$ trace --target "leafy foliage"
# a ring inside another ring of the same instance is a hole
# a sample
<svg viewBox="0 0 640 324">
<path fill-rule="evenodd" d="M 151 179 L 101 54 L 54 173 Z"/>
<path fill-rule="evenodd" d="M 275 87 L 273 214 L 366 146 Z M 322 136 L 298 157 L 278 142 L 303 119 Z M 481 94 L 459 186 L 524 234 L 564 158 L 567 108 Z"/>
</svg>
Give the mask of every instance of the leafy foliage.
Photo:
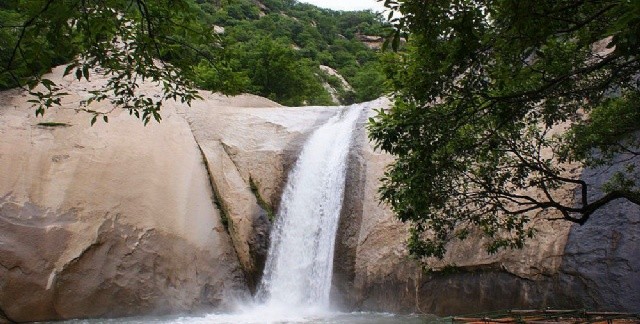
<svg viewBox="0 0 640 324">
<path fill-rule="evenodd" d="M 309 60 L 301 58 L 285 39 L 272 40 L 269 36 L 259 39 L 255 39 L 232 47 L 233 54 L 247 71 L 252 87 L 251 92 L 266 97 L 283 104 L 293 106 L 306 104 L 331 104 L 330 99 L 322 87 L 319 80 L 314 73 L 315 64 Z"/>
<path fill-rule="evenodd" d="M 335 12 L 292 1 L 278 0 L 260 1 L 238 0 L 12 0 L 0 2 L 0 90 L 20 86 L 30 91 L 37 115 L 42 115 L 49 108 L 60 104 L 60 99 L 64 94 L 59 86 L 43 77 L 54 65 L 69 64 L 64 73 L 88 80 L 97 73 L 106 74 L 109 81 L 101 88 L 96 90 L 79 110 L 93 114 L 92 124 L 98 120 L 108 121 L 109 112 L 92 110 L 91 102 L 108 100 L 117 108 L 127 109 L 146 124 L 151 120 L 161 121 L 160 109 L 166 100 L 178 100 L 189 103 L 198 97 L 195 87 L 232 94 L 247 92 L 265 96 L 287 105 L 332 104 L 329 94 L 323 87 L 324 80 L 318 66 L 324 64 L 344 70 L 350 80 L 372 75 L 371 69 L 376 67 L 377 55 L 355 38 L 361 33 L 381 33 L 385 27 L 380 16 L 370 12 Z M 162 90 L 162 95 L 157 98 L 140 93 L 139 84 L 145 80 L 156 83 Z M 370 86 L 356 87 L 356 92 L 366 94 L 355 97 L 367 100 L 380 95 L 384 89 Z M 379 72 L 373 76 L 377 85 L 382 85 Z M 215 32 L 218 27 L 224 27 L 225 33 Z"/>
<path fill-rule="evenodd" d="M 394 20 L 396 38 L 408 33 L 410 41 L 396 68 L 388 72 L 396 92 L 395 106 L 389 111 L 381 111 L 369 124 L 370 135 L 380 148 L 398 157 L 385 173 L 380 190 L 382 200 L 389 203 L 399 218 L 411 224 L 410 250 L 417 257 L 443 257 L 448 241 L 466 238 L 470 232 L 480 230 L 488 239 L 487 251 L 494 252 L 504 247 L 519 248 L 536 232 L 529 222 L 534 212 L 554 209 L 562 219 L 583 225 L 597 209 L 616 199 L 626 199 L 640 205 L 639 175 L 632 166 L 640 154 L 637 132 L 640 128 L 639 83 L 640 2 L 634 1 L 520 1 L 516 0 L 402 1 L 387 0 L 384 4 L 404 14 Z M 570 163 L 586 166 L 626 164 L 627 168 L 612 178 L 604 188 L 595 188 L 571 172 Z M 560 199 L 558 188 L 575 186 L 579 193 L 576 205 Z"/>
<path fill-rule="evenodd" d="M 240 91 L 248 92 L 268 97 L 284 105 L 317 105 L 332 104 L 331 99 L 322 84 L 331 81 L 319 70 L 319 65 L 326 65 L 335 69 L 353 85 L 354 93 L 339 91 L 342 104 L 375 99 L 383 94 L 385 90 L 379 54 L 366 46 L 357 38 L 361 35 L 385 35 L 389 28 L 380 15 L 368 11 L 350 12 L 333 11 L 294 1 L 275 0 L 256 2 L 249 0 L 236 0 L 217 3 L 203 1 L 201 7 L 208 15 L 207 22 L 226 28 L 220 36 L 224 47 L 230 51 L 226 55 L 233 58 L 229 69 L 247 78 Z M 275 54 L 273 65 L 254 65 Z M 206 82 L 198 84 L 207 88 Z"/>
<path fill-rule="evenodd" d="M 201 59 L 212 60 L 212 53 L 201 50 L 198 46 L 210 48 L 216 43 L 211 33 L 204 31 L 207 27 L 197 22 L 197 8 L 188 0 L 67 0 L 63 1 L 45 0 L 16 0 L 4 4 L 0 13 L 5 19 L 1 27 L 0 41 L 4 43 L 0 56 L 0 87 L 28 86 L 38 115 L 44 114 L 44 110 L 60 103 L 61 90 L 52 80 L 42 79 L 42 75 L 53 65 L 70 62 L 64 74 L 74 74 L 77 79 L 88 79 L 97 69 L 109 77 L 104 87 L 92 92 L 83 110 L 93 114 L 92 124 L 100 116 L 107 123 L 107 112 L 91 111 L 90 104 L 94 101 L 109 100 L 116 107 L 127 109 L 146 124 L 152 119 L 161 120 L 160 109 L 165 100 L 171 99 L 189 103 L 198 96 L 192 84 L 194 63 Z M 139 91 L 139 82 L 149 80 L 162 87 L 162 96 L 158 98 L 149 97 Z"/>
</svg>

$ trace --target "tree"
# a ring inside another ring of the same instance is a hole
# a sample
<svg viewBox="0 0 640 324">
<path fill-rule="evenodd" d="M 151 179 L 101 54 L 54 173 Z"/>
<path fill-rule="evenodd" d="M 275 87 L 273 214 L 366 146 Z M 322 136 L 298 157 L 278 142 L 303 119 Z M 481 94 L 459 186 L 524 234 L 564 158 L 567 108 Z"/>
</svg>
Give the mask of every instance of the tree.
<svg viewBox="0 0 640 324">
<path fill-rule="evenodd" d="M 583 225 L 596 210 L 617 199 L 624 199 L 640 205 L 639 174 L 634 165 L 640 155 L 638 132 L 640 128 L 640 2 L 619 0 L 591 1 L 575 0 L 555 1 L 485 0 L 422 1 L 416 0 L 397 1 L 386 0 L 385 5 L 404 14 L 391 20 L 396 28 L 393 45 L 398 46 L 400 36 L 409 36 L 408 49 L 389 77 L 395 88 L 395 105 L 388 111 L 381 111 L 369 124 L 370 136 L 377 146 L 398 157 L 382 177 L 381 199 L 389 204 L 400 219 L 411 224 L 410 252 L 418 257 L 443 257 L 449 241 L 466 238 L 471 231 L 479 231 L 490 239 L 487 248 L 490 253 L 506 247 L 519 248 L 536 232 L 529 222 L 533 213 L 542 210 L 551 210 L 567 221 Z M 569 172 L 571 162 L 587 168 L 621 163 L 625 166 L 600 189 Z M 578 193 L 575 205 L 558 199 L 559 189 L 566 186 L 575 187 Z M 564 125 L 568 128 L 565 132 L 557 132 Z"/>
<path fill-rule="evenodd" d="M 89 79 L 95 69 L 101 69 L 108 78 L 108 82 L 88 99 L 85 106 L 79 109 L 93 114 L 92 124 L 101 115 L 106 122 L 108 113 L 91 110 L 91 101 L 109 100 L 117 107 L 127 109 L 146 124 L 152 119 L 161 120 L 160 109 L 164 100 L 173 99 L 189 103 L 198 96 L 193 86 L 193 69 L 202 59 L 213 61 L 214 36 L 207 26 L 197 22 L 198 9 L 189 0 L 13 0 L 1 3 L 0 12 L 2 19 L 0 26 L 0 87 L 5 88 L 19 86 L 27 88 L 34 97 L 33 101 L 38 116 L 44 114 L 45 110 L 60 103 L 60 96 L 64 95 L 56 84 L 42 77 L 53 65 L 70 62 L 64 75 L 72 73 L 79 79 Z M 163 95 L 157 99 L 138 92 L 138 83 L 145 80 L 159 84 Z"/>
<path fill-rule="evenodd" d="M 380 97 L 385 88 L 385 77 L 380 63 L 376 61 L 372 61 L 365 64 L 362 69 L 357 72 L 356 75 L 349 80 L 356 93 L 355 100 L 357 102 L 363 102 L 373 100 Z"/>
<path fill-rule="evenodd" d="M 298 106 L 306 104 L 330 104 L 331 100 L 328 94 L 321 85 L 319 77 L 315 74 L 320 73 L 317 64 L 307 59 L 301 58 L 299 54 L 291 45 L 286 38 L 276 39 L 266 36 L 262 36 L 248 42 L 236 44 L 230 49 L 241 65 L 240 69 L 244 71 L 250 79 L 253 89 L 248 89 L 253 93 L 263 96 L 285 105 L 292 106 Z"/>
</svg>

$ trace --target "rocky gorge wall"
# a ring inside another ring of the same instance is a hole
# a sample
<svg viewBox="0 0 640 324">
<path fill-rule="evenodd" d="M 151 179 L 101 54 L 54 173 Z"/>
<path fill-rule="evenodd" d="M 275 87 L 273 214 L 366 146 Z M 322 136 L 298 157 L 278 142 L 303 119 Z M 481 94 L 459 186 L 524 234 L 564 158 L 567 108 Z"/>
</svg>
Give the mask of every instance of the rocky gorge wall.
<svg viewBox="0 0 640 324">
<path fill-rule="evenodd" d="M 65 98 L 62 108 L 48 112 L 45 119 L 35 119 L 24 94 L 16 90 L 1 93 L 0 102 L 0 314 L 12 321 L 33 321 L 83 317 L 105 317 L 192 311 L 227 306 L 232 299 L 248 297 L 245 280 L 231 241 L 222 223 L 212 197 L 212 192 L 199 150 L 187 122 L 172 109 L 166 111 L 163 123 L 144 127 L 125 112 L 111 115 L 112 122 L 89 127 L 89 115 L 74 112 L 85 90 L 75 88 L 78 84 L 66 83 L 72 95 Z"/>
<path fill-rule="evenodd" d="M 266 99 L 252 96 L 231 97 L 202 93 L 203 99 L 189 107 L 169 102 L 163 109 L 163 122 L 144 127 L 125 112 L 110 114 L 110 123 L 89 126 L 90 117 L 74 110 L 100 79 L 87 84 L 66 79 L 54 79 L 72 95 L 65 98 L 61 108 L 48 111 L 44 118 L 35 118 L 24 94 L 14 89 L 0 94 L 0 316 L 15 321 L 26 321 L 194 312 L 230 308 L 236 300 L 249 297 L 259 281 L 267 249 L 270 228 L 287 175 L 308 135 L 338 111 L 334 107 L 283 108 Z M 378 179 L 393 158 L 373 149 L 366 136 L 365 124 L 372 111 L 362 115 L 350 158 L 344 204 L 336 245 L 334 268 L 334 301 L 344 309 L 448 314 L 520 307 L 586 307 L 605 310 L 640 311 L 639 291 L 640 213 L 638 207 L 621 202 L 609 206 L 584 226 L 572 226 L 566 222 L 538 220 L 540 233 L 522 250 L 487 255 L 478 239 L 451 246 L 445 260 L 434 267 L 455 264 L 454 271 L 426 273 L 405 253 L 407 230 L 377 198 Z M 586 170 L 582 176 L 597 182 L 612 170 Z M 382 99 L 369 103 L 371 109 L 388 107 L 388 100 Z M 141 90 L 151 93 L 156 89 L 146 84 Z M 112 109 L 106 103 L 94 109 Z M 568 190 L 566 200 L 574 195 Z"/>
<path fill-rule="evenodd" d="M 406 226 L 394 218 L 389 208 L 377 200 L 378 181 L 393 158 L 374 149 L 368 140 L 364 126 L 367 117 L 374 116 L 372 112 L 362 118 L 360 135 L 350 158 L 351 164 L 341 222 L 336 245 L 335 286 L 343 308 L 354 309 L 446 315 L 475 313 L 516 308 L 537 308 L 588 309 L 610 311 L 640 312 L 640 225 L 640 206 L 622 200 L 609 204 L 593 215 L 589 222 L 581 226 L 561 220 L 548 220 L 559 216 L 550 211 L 530 215 L 537 230 L 536 236 L 520 250 L 507 250 L 491 255 L 485 251 L 483 239 L 472 237 L 463 242 L 451 242 L 443 261 L 428 260 L 428 266 L 436 271 L 425 272 L 407 254 L 405 247 L 408 230 Z M 599 187 L 618 170 L 614 166 L 595 170 L 583 170 L 575 167 L 571 172 L 594 187 Z M 562 201 L 572 202 L 578 195 L 572 188 L 562 191 Z M 640 158 L 635 156 L 635 163 L 640 168 Z"/>
<path fill-rule="evenodd" d="M 43 119 L 34 117 L 26 94 L 19 90 L 4 91 L 0 96 L 0 319 L 19 322 L 96 317 L 112 317 L 194 312 L 230 309 L 237 301 L 249 298 L 259 281 L 266 253 L 271 218 L 277 207 L 286 176 L 308 134 L 337 111 L 333 107 L 286 108 L 266 99 L 249 95 L 230 97 L 207 93 L 191 107 L 167 101 L 163 109 L 163 122 L 144 126 L 125 111 L 110 113 L 110 122 L 90 125 L 91 115 L 78 113 L 82 100 L 105 81 L 96 75 L 91 82 L 77 82 L 70 77 L 60 78 L 63 68 L 57 68 L 49 77 L 69 92 L 59 107 L 48 111 Z M 92 109 L 103 111 L 113 110 L 109 103 L 93 103 Z M 142 83 L 140 90 L 152 96 L 158 88 Z"/>
</svg>

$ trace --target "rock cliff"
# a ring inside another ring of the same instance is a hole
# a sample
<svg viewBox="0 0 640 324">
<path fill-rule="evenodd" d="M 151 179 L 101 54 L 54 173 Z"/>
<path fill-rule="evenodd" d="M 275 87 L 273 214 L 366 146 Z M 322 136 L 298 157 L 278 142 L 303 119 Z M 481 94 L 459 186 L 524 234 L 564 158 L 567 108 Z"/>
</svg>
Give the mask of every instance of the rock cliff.
<svg viewBox="0 0 640 324">
<path fill-rule="evenodd" d="M 94 84 L 73 82 L 67 78 L 55 80 L 71 94 L 65 97 L 61 107 L 47 112 L 44 118 L 35 118 L 24 93 L 15 89 L 0 94 L 0 315 L 13 321 L 31 321 L 89 317 L 105 317 L 202 311 L 230 307 L 235 299 L 249 297 L 245 276 L 232 242 L 221 219 L 201 150 L 187 121 L 179 111 L 182 107 L 171 103 L 165 107 L 162 123 L 143 127 L 141 122 L 130 117 L 126 111 L 111 113 L 111 123 L 89 126 L 90 116 L 75 111 Z M 228 98 L 216 95 L 205 95 L 210 106 L 247 105 L 276 106 L 272 102 L 258 97 Z M 110 109 L 107 104 L 97 104 L 94 109 Z M 52 74 L 53 78 L 62 74 L 58 69 Z"/>
<path fill-rule="evenodd" d="M 204 99 L 189 107 L 169 101 L 164 107 L 162 124 L 151 123 L 145 127 L 125 111 L 110 113 L 110 124 L 100 123 L 90 127 L 91 116 L 77 112 L 82 100 L 105 79 L 95 76 L 90 83 L 60 77 L 63 68 L 58 68 L 49 76 L 70 94 L 64 98 L 61 107 L 48 111 L 44 118 L 36 118 L 25 94 L 19 90 L 4 91 L 0 97 L 0 317 L 15 321 L 27 321 L 195 312 L 232 307 L 237 299 L 249 298 L 258 283 L 266 254 L 271 217 L 276 209 L 286 176 L 306 136 L 337 111 L 330 107 L 286 108 L 266 99 L 249 95 L 234 97 L 203 93 Z M 93 103 L 92 110 L 112 110 L 108 103 Z M 142 83 L 141 90 L 152 95 L 157 88 Z"/>
<path fill-rule="evenodd" d="M 124 113 L 112 115 L 112 124 L 89 127 L 87 116 L 64 108 L 73 106 L 81 97 L 71 95 L 63 108 L 47 113 L 46 120 L 33 118 L 21 92 L 3 92 L 0 113 L 0 307 L 5 316 L 14 321 L 32 321 L 79 317 L 118 316 L 206 309 L 215 306 L 223 307 L 227 301 L 247 295 L 246 285 L 229 237 L 225 231 L 212 198 L 212 192 L 199 150 L 186 121 L 171 110 L 166 111 L 164 123 L 144 127 Z M 66 123 L 62 125 L 42 123 L 46 121 Z"/>
<path fill-rule="evenodd" d="M 335 284 L 340 303 L 344 308 L 398 312 L 413 312 L 443 315 L 471 313 L 514 308 L 584 308 L 611 311 L 640 312 L 640 300 L 636 292 L 640 290 L 640 225 L 640 207 L 624 201 L 619 201 L 602 209 L 585 225 L 581 226 L 560 220 L 548 220 L 559 216 L 550 212 L 541 212 L 531 216 L 539 232 L 520 250 L 507 250 L 491 255 L 485 251 L 483 239 L 473 237 L 465 241 L 450 244 L 443 261 L 430 261 L 429 266 L 439 271 L 425 272 L 408 256 L 405 247 L 407 227 L 395 219 L 388 207 L 377 201 L 378 180 L 393 157 L 374 150 L 363 128 L 351 156 L 350 171 L 340 227 L 336 244 Z M 589 183 L 599 186 L 615 172 L 615 168 L 603 168 L 599 170 L 582 170 L 575 167 L 572 172 Z M 572 188 L 565 188 L 563 201 L 572 201 L 576 194 Z M 635 158 L 639 167 L 640 158 Z"/>
<path fill-rule="evenodd" d="M 163 109 L 163 123 L 144 126 L 125 112 L 111 114 L 109 124 L 89 125 L 90 117 L 75 110 L 93 85 L 58 79 L 69 93 L 60 109 L 49 110 L 43 118 L 35 118 L 24 94 L 16 89 L 0 94 L 0 316 L 15 321 L 27 321 L 204 311 L 231 307 L 236 299 L 248 298 L 259 282 L 268 245 L 269 230 L 288 174 L 308 134 L 337 112 L 335 107 L 286 108 L 256 96 L 229 97 L 203 93 L 204 99 L 189 107 L 169 102 Z M 566 222 L 542 220 L 549 215 L 537 214 L 540 232 L 523 250 L 487 255 L 480 239 L 452 245 L 444 261 L 431 265 L 447 270 L 427 274 L 405 253 L 407 230 L 377 198 L 378 179 L 393 158 L 373 149 L 366 136 L 365 125 L 371 111 L 358 122 L 358 134 L 352 149 L 334 264 L 334 301 L 344 309 L 448 314 L 520 307 L 582 307 L 640 312 L 640 258 L 640 208 L 623 202 L 608 206 L 584 226 L 572 226 Z M 577 170 L 586 180 L 600 182 L 610 170 Z M 389 102 L 383 99 L 370 103 L 371 108 L 387 107 Z M 565 199 L 572 199 L 574 193 L 568 189 Z M 153 86 L 144 86 L 143 91 L 154 92 Z M 106 103 L 94 109 L 110 109 Z"/>
</svg>

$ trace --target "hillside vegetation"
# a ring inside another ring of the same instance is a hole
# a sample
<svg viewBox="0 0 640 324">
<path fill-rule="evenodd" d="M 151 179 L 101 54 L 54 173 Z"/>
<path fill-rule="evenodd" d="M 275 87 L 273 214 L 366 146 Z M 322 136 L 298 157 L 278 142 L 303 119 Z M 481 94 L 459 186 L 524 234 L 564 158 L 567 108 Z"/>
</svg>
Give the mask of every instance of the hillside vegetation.
<svg viewBox="0 0 640 324">
<path fill-rule="evenodd" d="M 162 2 L 145 2 L 150 12 L 145 16 L 144 6 L 132 12 L 132 19 L 137 20 L 136 15 L 153 27 L 146 32 L 142 24 L 142 33 L 148 40 L 132 37 L 133 44 L 140 48 L 125 49 L 133 52 L 135 61 L 144 61 L 135 56 L 138 50 L 145 54 L 145 41 L 159 48 L 151 59 L 159 58 L 181 70 L 186 79 L 183 83 L 194 82 L 199 88 L 232 94 L 249 93 L 260 95 L 288 106 L 346 104 L 370 100 L 379 97 L 383 92 L 384 75 L 381 70 L 380 37 L 388 32 L 381 16 L 370 11 L 350 12 L 338 12 L 291 0 L 180 0 L 180 8 L 163 7 Z M 41 75 L 54 66 L 70 62 L 80 53 L 91 53 L 99 58 L 99 65 L 115 64 L 114 70 L 120 70 L 127 62 L 114 62 L 108 53 L 119 49 L 107 44 L 102 48 L 89 48 L 102 38 L 107 39 L 113 34 L 122 40 L 122 34 L 131 24 L 107 11 L 99 11 L 100 5 L 93 7 L 89 4 L 75 6 L 70 2 L 29 1 L 14 0 L 0 2 L 0 62 L 3 68 L 0 72 L 0 90 L 34 82 L 32 77 Z M 149 67 L 150 72 L 158 74 L 161 79 L 171 79 L 171 74 Z M 335 70 L 346 79 L 348 85 L 344 83 L 321 64 Z M 79 78 L 89 76 L 79 69 Z M 80 60 L 80 68 L 88 64 Z"/>
<path fill-rule="evenodd" d="M 341 103 L 361 102 L 379 97 L 382 93 L 384 77 L 380 67 L 380 54 L 360 40 L 366 36 L 382 36 L 386 31 L 380 15 L 369 11 L 343 12 L 324 9 L 290 0 L 266 0 L 262 1 L 242 0 L 225 1 L 199 0 L 199 5 L 202 10 L 202 18 L 207 25 L 224 27 L 224 32 L 218 27 L 219 35 L 230 59 L 228 68 L 237 73 L 239 90 L 264 96 L 286 105 L 317 104 L 331 104 L 331 97 L 321 84 L 326 83 L 336 89 Z M 210 74 L 200 73 L 199 85 L 205 88 L 216 88 L 215 82 L 223 82 L 213 70 Z M 350 92 L 337 78 L 321 71 L 319 65 L 328 66 L 338 71 L 353 88 Z"/>
</svg>

